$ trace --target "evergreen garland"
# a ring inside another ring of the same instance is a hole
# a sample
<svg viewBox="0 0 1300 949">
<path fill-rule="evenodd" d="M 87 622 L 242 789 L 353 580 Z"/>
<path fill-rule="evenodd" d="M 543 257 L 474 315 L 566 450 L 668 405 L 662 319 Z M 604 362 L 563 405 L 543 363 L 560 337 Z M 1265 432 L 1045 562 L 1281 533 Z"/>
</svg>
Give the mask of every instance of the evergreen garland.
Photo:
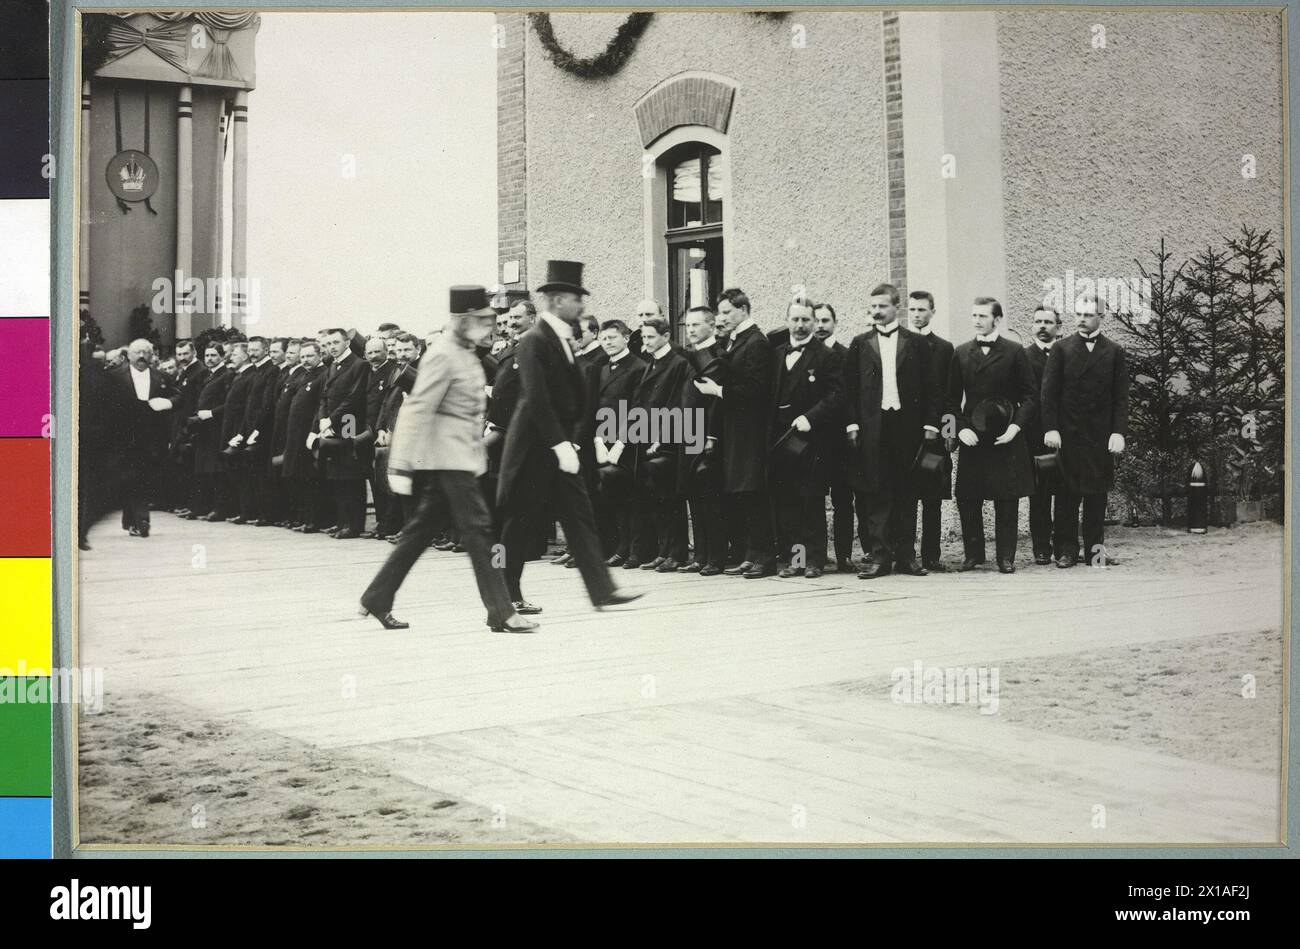
<svg viewBox="0 0 1300 949">
<path fill-rule="evenodd" d="M 552 63 L 565 71 L 586 79 L 595 79 L 613 76 L 619 71 L 634 52 L 637 42 L 653 17 L 653 13 L 632 13 L 621 25 L 603 52 L 591 58 L 579 59 L 561 46 L 555 36 L 549 13 L 533 13 L 529 16 L 538 36 Z"/>
<path fill-rule="evenodd" d="M 561 46 L 555 35 L 549 13 L 529 13 L 529 17 L 551 62 L 562 70 L 585 79 L 600 79 L 615 75 L 632 55 L 640 38 L 653 17 L 653 13 L 632 13 L 621 25 L 603 52 L 593 57 L 583 59 L 576 57 Z M 775 20 L 786 17 L 788 12 L 750 11 L 750 15 Z"/>
</svg>

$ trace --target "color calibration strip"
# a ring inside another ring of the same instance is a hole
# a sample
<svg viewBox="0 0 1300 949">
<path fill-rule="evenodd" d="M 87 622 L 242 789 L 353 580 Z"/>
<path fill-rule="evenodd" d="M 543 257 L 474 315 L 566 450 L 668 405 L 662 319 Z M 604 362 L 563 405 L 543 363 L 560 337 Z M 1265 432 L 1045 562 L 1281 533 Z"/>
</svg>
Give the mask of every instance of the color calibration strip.
<svg viewBox="0 0 1300 949">
<path fill-rule="evenodd" d="M 49 158 L 47 10 L 44 3 L 6 3 L 0 6 L 0 601 L 5 605 L 0 627 L 0 857 L 51 857 L 52 601 L 51 527 L 50 314 L 50 184 L 54 169 Z"/>
</svg>

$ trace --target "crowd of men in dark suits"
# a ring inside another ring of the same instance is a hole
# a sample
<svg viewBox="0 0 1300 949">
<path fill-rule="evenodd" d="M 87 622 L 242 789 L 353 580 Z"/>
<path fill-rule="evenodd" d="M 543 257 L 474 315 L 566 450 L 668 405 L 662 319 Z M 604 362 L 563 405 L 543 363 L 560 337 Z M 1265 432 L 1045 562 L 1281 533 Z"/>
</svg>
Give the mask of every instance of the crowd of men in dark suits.
<svg viewBox="0 0 1300 949">
<path fill-rule="evenodd" d="M 584 419 L 574 463 L 590 498 L 601 555 L 609 568 L 745 577 L 819 577 L 830 567 L 865 578 L 946 571 L 940 543 L 941 503 L 956 497 L 963 540 L 962 571 L 985 565 L 984 501 L 993 502 L 996 568 L 1015 572 L 1019 499 L 1027 497 L 1035 564 L 1105 564 L 1104 513 L 1127 423 L 1127 375 L 1122 347 L 1099 332 L 1105 303 L 1092 297 L 1077 301 L 1064 337 L 1061 313 L 1044 305 L 1034 315 L 1031 342 L 1024 347 L 1001 334 L 1005 318 L 998 300 L 977 297 L 969 315 L 976 338 L 956 346 L 931 331 L 936 300 L 923 290 L 908 294 L 905 312 L 897 289 L 882 283 L 869 294 L 870 329 L 845 342 L 834 306 L 801 297 L 788 302 L 781 329 L 761 331 L 744 291 L 726 289 L 712 306 L 694 306 L 683 316 L 684 344 L 678 344 L 659 304 L 643 300 L 629 321 L 580 315 L 556 345 L 569 346 L 583 389 L 550 394 Z M 208 344 L 200 354 L 189 340 L 176 343 L 174 378 L 159 371 L 147 341 L 132 342 L 124 365 L 99 370 L 120 445 L 129 443 L 133 484 L 123 495 L 123 528 L 148 537 L 150 499 L 188 518 L 398 541 L 411 506 L 387 485 L 387 447 L 417 373 L 423 341 L 387 323 L 368 339 L 339 328 L 323 329 L 315 339 L 262 338 Z M 534 301 L 523 293 L 495 299 L 496 333 L 476 349 L 489 394 L 484 425 L 487 471 L 480 480 L 496 534 L 522 560 L 540 557 L 555 524 L 506 518 L 498 509 L 499 481 L 540 462 L 510 447 L 512 426 L 546 424 L 521 414 L 521 346 L 544 328 Z M 620 438 L 600 423 L 629 410 L 689 413 L 702 425 L 702 444 Z M 459 547 L 448 515 L 432 544 L 447 551 Z M 526 606 L 517 575 L 506 569 L 511 601 Z M 555 563 L 578 568 L 580 559 L 562 551 Z M 374 500 L 375 524 L 367 530 L 367 494 Z M 853 563 L 854 520 L 863 558 Z"/>
</svg>

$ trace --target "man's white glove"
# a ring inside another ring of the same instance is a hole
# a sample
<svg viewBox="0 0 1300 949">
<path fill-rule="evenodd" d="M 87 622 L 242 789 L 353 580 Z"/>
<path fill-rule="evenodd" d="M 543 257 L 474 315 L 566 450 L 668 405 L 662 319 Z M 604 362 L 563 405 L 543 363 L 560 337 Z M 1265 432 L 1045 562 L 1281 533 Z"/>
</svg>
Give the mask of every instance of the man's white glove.
<svg viewBox="0 0 1300 949">
<path fill-rule="evenodd" d="M 979 441 L 977 434 L 971 428 L 963 428 L 958 433 L 958 438 L 961 443 L 968 447 L 975 447 Z"/>
<path fill-rule="evenodd" d="M 1004 445 L 1012 441 L 1017 436 L 1020 431 L 1020 427 L 1015 423 L 1010 423 L 1002 435 L 995 439 L 994 445 Z"/>
<path fill-rule="evenodd" d="M 1123 435 L 1118 433 L 1114 433 L 1110 435 L 1108 443 L 1108 451 L 1113 454 L 1118 454 L 1123 452 L 1125 448 L 1125 440 Z"/>
<path fill-rule="evenodd" d="M 319 434 L 308 432 L 305 443 L 308 450 L 312 449 L 314 442 L 320 438 Z"/>
<path fill-rule="evenodd" d="M 204 409 L 196 411 L 197 417 L 202 420 L 209 420 L 213 418 L 213 412 L 210 410 Z"/>
<path fill-rule="evenodd" d="M 318 431 L 323 435 L 332 428 L 332 423 L 330 418 L 326 417 L 319 420 L 318 427 Z"/>
<path fill-rule="evenodd" d="M 403 472 L 390 468 L 387 473 L 389 486 L 392 493 L 406 496 L 410 496 L 413 491 L 413 480 L 409 473 Z"/>
<path fill-rule="evenodd" d="M 250 435 L 248 441 L 248 445 L 252 445 L 255 444 L 258 438 L 259 432 L 258 430 L 254 430 Z"/>
<path fill-rule="evenodd" d="M 376 436 L 376 445 L 380 447 L 384 447 L 388 446 L 390 438 L 388 431 L 384 430 L 380 430 Z"/>
<path fill-rule="evenodd" d="M 807 420 L 805 416 L 801 415 L 792 421 L 792 427 L 802 433 L 808 433 L 811 429 L 811 423 Z"/>
<path fill-rule="evenodd" d="M 625 450 L 625 446 L 622 441 L 618 441 L 608 449 L 608 459 L 611 464 L 618 464 Z"/>
<path fill-rule="evenodd" d="M 147 403 L 152 410 L 157 412 L 170 410 L 172 406 L 171 400 L 161 397 L 154 397 L 147 400 Z"/>
<path fill-rule="evenodd" d="M 722 397 L 723 387 L 708 377 L 704 377 L 698 380 L 693 383 L 702 394 Z"/>
<path fill-rule="evenodd" d="M 238 447 L 243 441 L 243 435 L 237 434 L 228 441 L 229 447 Z"/>
<path fill-rule="evenodd" d="M 596 465 L 602 465 L 609 462 L 609 452 L 602 438 L 598 437 L 594 439 L 594 450 Z"/>
<path fill-rule="evenodd" d="M 1061 448 L 1061 437 L 1059 431 L 1055 430 L 1051 430 L 1044 434 L 1044 443 L 1047 448 L 1055 450 Z"/>
<path fill-rule="evenodd" d="M 567 474 L 577 474 L 580 469 L 578 455 L 572 443 L 566 441 L 552 447 L 557 457 L 560 470 Z"/>
</svg>

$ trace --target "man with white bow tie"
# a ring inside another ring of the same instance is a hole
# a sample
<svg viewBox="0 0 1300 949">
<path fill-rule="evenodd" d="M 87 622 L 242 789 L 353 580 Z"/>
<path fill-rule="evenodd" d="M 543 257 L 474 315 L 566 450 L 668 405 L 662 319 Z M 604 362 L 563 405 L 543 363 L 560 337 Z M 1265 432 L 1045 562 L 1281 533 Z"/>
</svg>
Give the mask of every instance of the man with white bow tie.
<svg viewBox="0 0 1300 949">
<path fill-rule="evenodd" d="M 920 336 L 901 326 L 898 319 L 899 291 L 890 284 L 880 284 L 871 291 L 869 306 L 874 328 L 854 338 L 843 363 L 846 415 L 845 430 L 859 522 L 859 536 L 866 558 L 858 578 L 871 580 L 896 571 L 920 577 L 928 573 L 915 555 L 917 483 L 912 469 L 923 439 L 938 439 L 941 401 L 940 385 L 934 378 L 929 350 Z"/>
<path fill-rule="evenodd" d="M 1043 378 L 1041 398 L 1045 446 L 1059 451 L 1059 467 L 1065 487 L 1064 504 L 1057 517 L 1054 536 L 1057 568 L 1073 567 L 1077 561 L 1080 509 L 1082 505 L 1084 556 L 1090 566 L 1105 566 L 1113 562 L 1104 549 L 1104 519 L 1107 495 L 1114 482 L 1114 457 L 1124 450 L 1128 416 L 1128 378 L 1124 349 L 1100 333 L 1100 323 L 1105 311 L 1105 302 L 1094 295 L 1084 295 L 1075 303 L 1076 332 L 1056 342 L 1049 352 Z"/>
</svg>

